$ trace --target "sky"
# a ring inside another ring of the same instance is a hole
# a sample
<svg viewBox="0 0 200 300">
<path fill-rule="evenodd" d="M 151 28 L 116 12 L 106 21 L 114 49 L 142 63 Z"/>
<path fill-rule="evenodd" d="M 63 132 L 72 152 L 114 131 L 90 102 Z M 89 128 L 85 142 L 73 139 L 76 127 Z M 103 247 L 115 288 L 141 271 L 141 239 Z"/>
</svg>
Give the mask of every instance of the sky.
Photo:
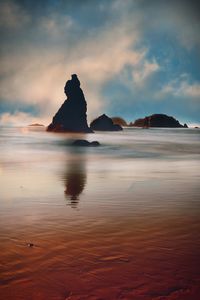
<svg viewBox="0 0 200 300">
<path fill-rule="evenodd" d="M 141 117 L 155 113 L 164 113 L 175 117 L 181 122 L 193 125 L 200 124 L 200 4 L 193 0 L 109 0 L 48 0 L 44 1 L 34 0 L 0 0 L 0 125 L 23 125 L 38 122 L 48 125 L 56 112 L 65 99 L 64 88 L 65 83 L 75 72 L 78 76 L 88 105 L 88 122 L 103 113 L 111 116 L 120 116 L 129 122 Z"/>
</svg>

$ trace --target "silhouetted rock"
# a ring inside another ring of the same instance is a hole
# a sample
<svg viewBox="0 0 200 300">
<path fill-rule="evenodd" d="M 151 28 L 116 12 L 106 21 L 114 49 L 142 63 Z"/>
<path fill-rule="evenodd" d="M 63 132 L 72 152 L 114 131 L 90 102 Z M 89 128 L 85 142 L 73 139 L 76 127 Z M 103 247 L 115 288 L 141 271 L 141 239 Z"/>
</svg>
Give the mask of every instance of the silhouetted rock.
<svg viewBox="0 0 200 300">
<path fill-rule="evenodd" d="M 74 146 L 80 146 L 89 147 L 91 146 L 95 147 L 100 145 L 101 144 L 97 141 L 94 141 L 90 142 L 86 140 L 76 140 L 71 144 Z"/>
<path fill-rule="evenodd" d="M 87 104 L 82 90 L 80 87 L 80 82 L 76 74 L 72 74 L 72 79 L 67 81 L 64 90 L 67 98 L 53 118 L 52 123 L 48 126 L 47 131 L 62 132 L 79 132 L 90 133 L 93 131 L 88 127 L 87 120 L 87 114 L 86 116 L 87 108 Z"/>
<path fill-rule="evenodd" d="M 183 125 L 179 123 L 180 122 L 171 116 L 168 116 L 164 114 L 153 114 L 155 115 L 147 116 L 145 118 L 137 119 L 134 123 L 130 123 L 130 126 L 141 127 L 145 128 L 154 127 L 175 128 L 182 128 L 187 126 L 186 123 L 183 127 Z"/>
<path fill-rule="evenodd" d="M 119 125 L 113 124 L 113 123 L 112 119 L 107 116 L 108 115 L 103 114 L 96 119 L 91 122 L 90 127 L 92 130 L 97 131 L 118 131 L 123 130 L 121 126 Z"/>
<path fill-rule="evenodd" d="M 183 126 L 184 128 L 188 128 L 188 124 L 187 126 L 186 122 Z"/>
<path fill-rule="evenodd" d="M 123 126 L 128 126 L 126 122 L 123 118 L 119 117 L 113 117 L 111 118 L 113 122 L 113 124 Z"/>
<path fill-rule="evenodd" d="M 90 144 L 90 146 L 95 146 L 93 147 L 100 146 L 100 143 L 97 141 L 92 141 Z"/>
<path fill-rule="evenodd" d="M 193 127 L 196 129 L 199 129 L 199 127 L 197 126 Z"/>
<path fill-rule="evenodd" d="M 43 124 L 36 123 L 28 125 L 28 126 L 32 126 L 35 127 L 33 126 L 40 127 L 44 127 L 44 125 Z"/>
</svg>

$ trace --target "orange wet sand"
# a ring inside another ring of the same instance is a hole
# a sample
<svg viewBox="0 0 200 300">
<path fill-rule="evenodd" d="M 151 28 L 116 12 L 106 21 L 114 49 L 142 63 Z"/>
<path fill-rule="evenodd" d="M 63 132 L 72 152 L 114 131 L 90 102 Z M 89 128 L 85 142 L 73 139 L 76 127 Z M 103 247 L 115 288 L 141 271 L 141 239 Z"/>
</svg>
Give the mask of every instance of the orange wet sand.
<svg viewBox="0 0 200 300">
<path fill-rule="evenodd" d="M 42 131 L 24 130 L 3 128 L 0 137 L 0 249 L 0 300 L 73 300 L 77 299 L 102 300 L 128 299 L 135 300 L 200 300 L 200 204 L 199 200 L 200 188 L 199 183 L 200 173 L 199 154 L 200 144 L 198 130 L 166 130 L 158 129 L 150 130 L 128 129 L 118 133 L 101 133 L 92 135 L 92 139 L 100 141 L 101 147 L 86 149 L 73 149 L 69 144 L 75 136 L 68 135 L 53 135 Z"/>
<path fill-rule="evenodd" d="M 137 299 L 188 299 L 198 300 L 200 295 L 200 272 L 199 268 L 200 258 L 199 228 L 194 217 L 187 219 L 181 218 L 177 221 L 171 218 L 155 220 L 157 216 L 133 220 L 121 220 L 120 227 L 115 227 L 120 223 L 115 218 L 99 223 L 92 219 L 79 230 L 78 226 L 68 225 L 68 221 L 55 231 L 53 230 L 46 235 L 47 228 L 43 225 L 40 231 L 28 229 L 21 237 L 17 235 L 18 231 L 13 232 L 5 231 L 5 238 L 1 242 L 4 246 L 1 255 L 2 259 L 1 270 L 1 299 Z M 36 244 L 31 248 L 22 242 L 28 240 L 30 235 Z"/>
</svg>

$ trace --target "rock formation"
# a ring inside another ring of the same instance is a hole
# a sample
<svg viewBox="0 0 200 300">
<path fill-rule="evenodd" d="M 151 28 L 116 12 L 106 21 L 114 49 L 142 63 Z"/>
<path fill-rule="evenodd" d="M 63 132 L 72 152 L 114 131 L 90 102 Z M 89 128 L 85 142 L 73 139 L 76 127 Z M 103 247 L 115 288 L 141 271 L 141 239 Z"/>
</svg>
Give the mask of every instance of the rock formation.
<svg viewBox="0 0 200 300">
<path fill-rule="evenodd" d="M 86 140 L 75 140 L 72 144 L 72 146 L 76 146 L 87 147 L 95 147 L 100 146 L 100 143 L 98 141 L 94 141 L 90 142 Z"/>
<path fill-rule="evenodd" d="M 35 123 L 33 124 L 31 124 L 27 126 L 38 127 L 44 127 L 44 125 L 43 124 Z"/>
<path fill-rule="evenodd" d="M 120 117 L 113 117 L 111 118 L 113 122 L 113 124 L 123 126 L 128 126 L 127 122 L 122 118 Z"/>
<path fill-rule="evenodd" d="M 67 97 L 67 98 L 53 118 L 52 123 L 48 126 L 47 131 L 62 132 L 78 132 L 89 133 L 93 131 L 88 127 L 87 120 L 87 114 L 86 116 L 87 108 L 87 104 L 82 90 L 80 87 L 80 82 L 76 74 L 73 74 L 71 80 L 67 81 L 65 86 L 64 91 Z"/>
<path fill-rule="evenodd" d="M 187 124 L 181 125 L 183 124 L 180 124 L 178 120 L 177 120 L 171 116 L 168 116 L 164 114 L 154 114 L 150 116 L 146 116 L 145 118 L 138 119 L 136 120 L 132 123 L 130 123 L 130 126 L 141 127 L 145 128 L 154 127 L 175 128 L 183 128 L 183 127 L 187 128 Z"/>
<path fill-rule="evenodd" d="M 107 115 L 103 114 L 96 119 L 91 122 L 90 127 L 92 130 L 97 131 L 118 131 L 123 130 L 121 126 L 119 125 L 114 124 L 111 118 L 110 119 Z"/>
</svg>

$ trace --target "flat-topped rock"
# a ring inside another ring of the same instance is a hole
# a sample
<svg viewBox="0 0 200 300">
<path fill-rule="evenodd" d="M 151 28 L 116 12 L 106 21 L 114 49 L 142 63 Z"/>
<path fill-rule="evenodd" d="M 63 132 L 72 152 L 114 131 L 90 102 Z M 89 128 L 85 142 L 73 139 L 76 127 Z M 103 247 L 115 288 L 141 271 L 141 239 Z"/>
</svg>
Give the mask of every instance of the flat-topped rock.
<svg viewBox="0 0 200 300">
<path fill-rule="evenodd" d="M 48 126 L 47 131 L 60 132 L 75 132 L 90 133 L 93 131 L 88 127 L 87 120 L 87 104 L 82 90 L 80 87 L 80 82 L 76 74 L 73 74 L 71 80 L 67 81 L 65 86 L 64 91 L 67 97 L 67 98 L 57 112 L 53 118 L 52 123 Z"/>
<path fill-rule="evenodd" d="M 119 131 L 123 130 L 121 126 L 117 124 L 114 124 L 111 118 L 110 119 L 107 115 L 103 114 L 91 122 L 90 127 L 92 130 L 97 131 Z"/>
<path fill-rule="evenodd" d="M 42 124 L 36 123 L 32 123 L 34 124 L 30 124 L 27 126 L 36 127 L 44 127 L 44 125 Z"/>
<path fill-rule="evenodd" d="M 153 114 L 153 115 L 142 118 L 136 120 L 132 123 L 130 123 L 130 126 L 141 127 L 145 128 L 154 127 L 173 128 L 188 128 L 187 124 L 182 125 L 182 124 L 178 123 L 180 122 L 174 118 L 174 117 L 163 114 Z"/>
</svg>

